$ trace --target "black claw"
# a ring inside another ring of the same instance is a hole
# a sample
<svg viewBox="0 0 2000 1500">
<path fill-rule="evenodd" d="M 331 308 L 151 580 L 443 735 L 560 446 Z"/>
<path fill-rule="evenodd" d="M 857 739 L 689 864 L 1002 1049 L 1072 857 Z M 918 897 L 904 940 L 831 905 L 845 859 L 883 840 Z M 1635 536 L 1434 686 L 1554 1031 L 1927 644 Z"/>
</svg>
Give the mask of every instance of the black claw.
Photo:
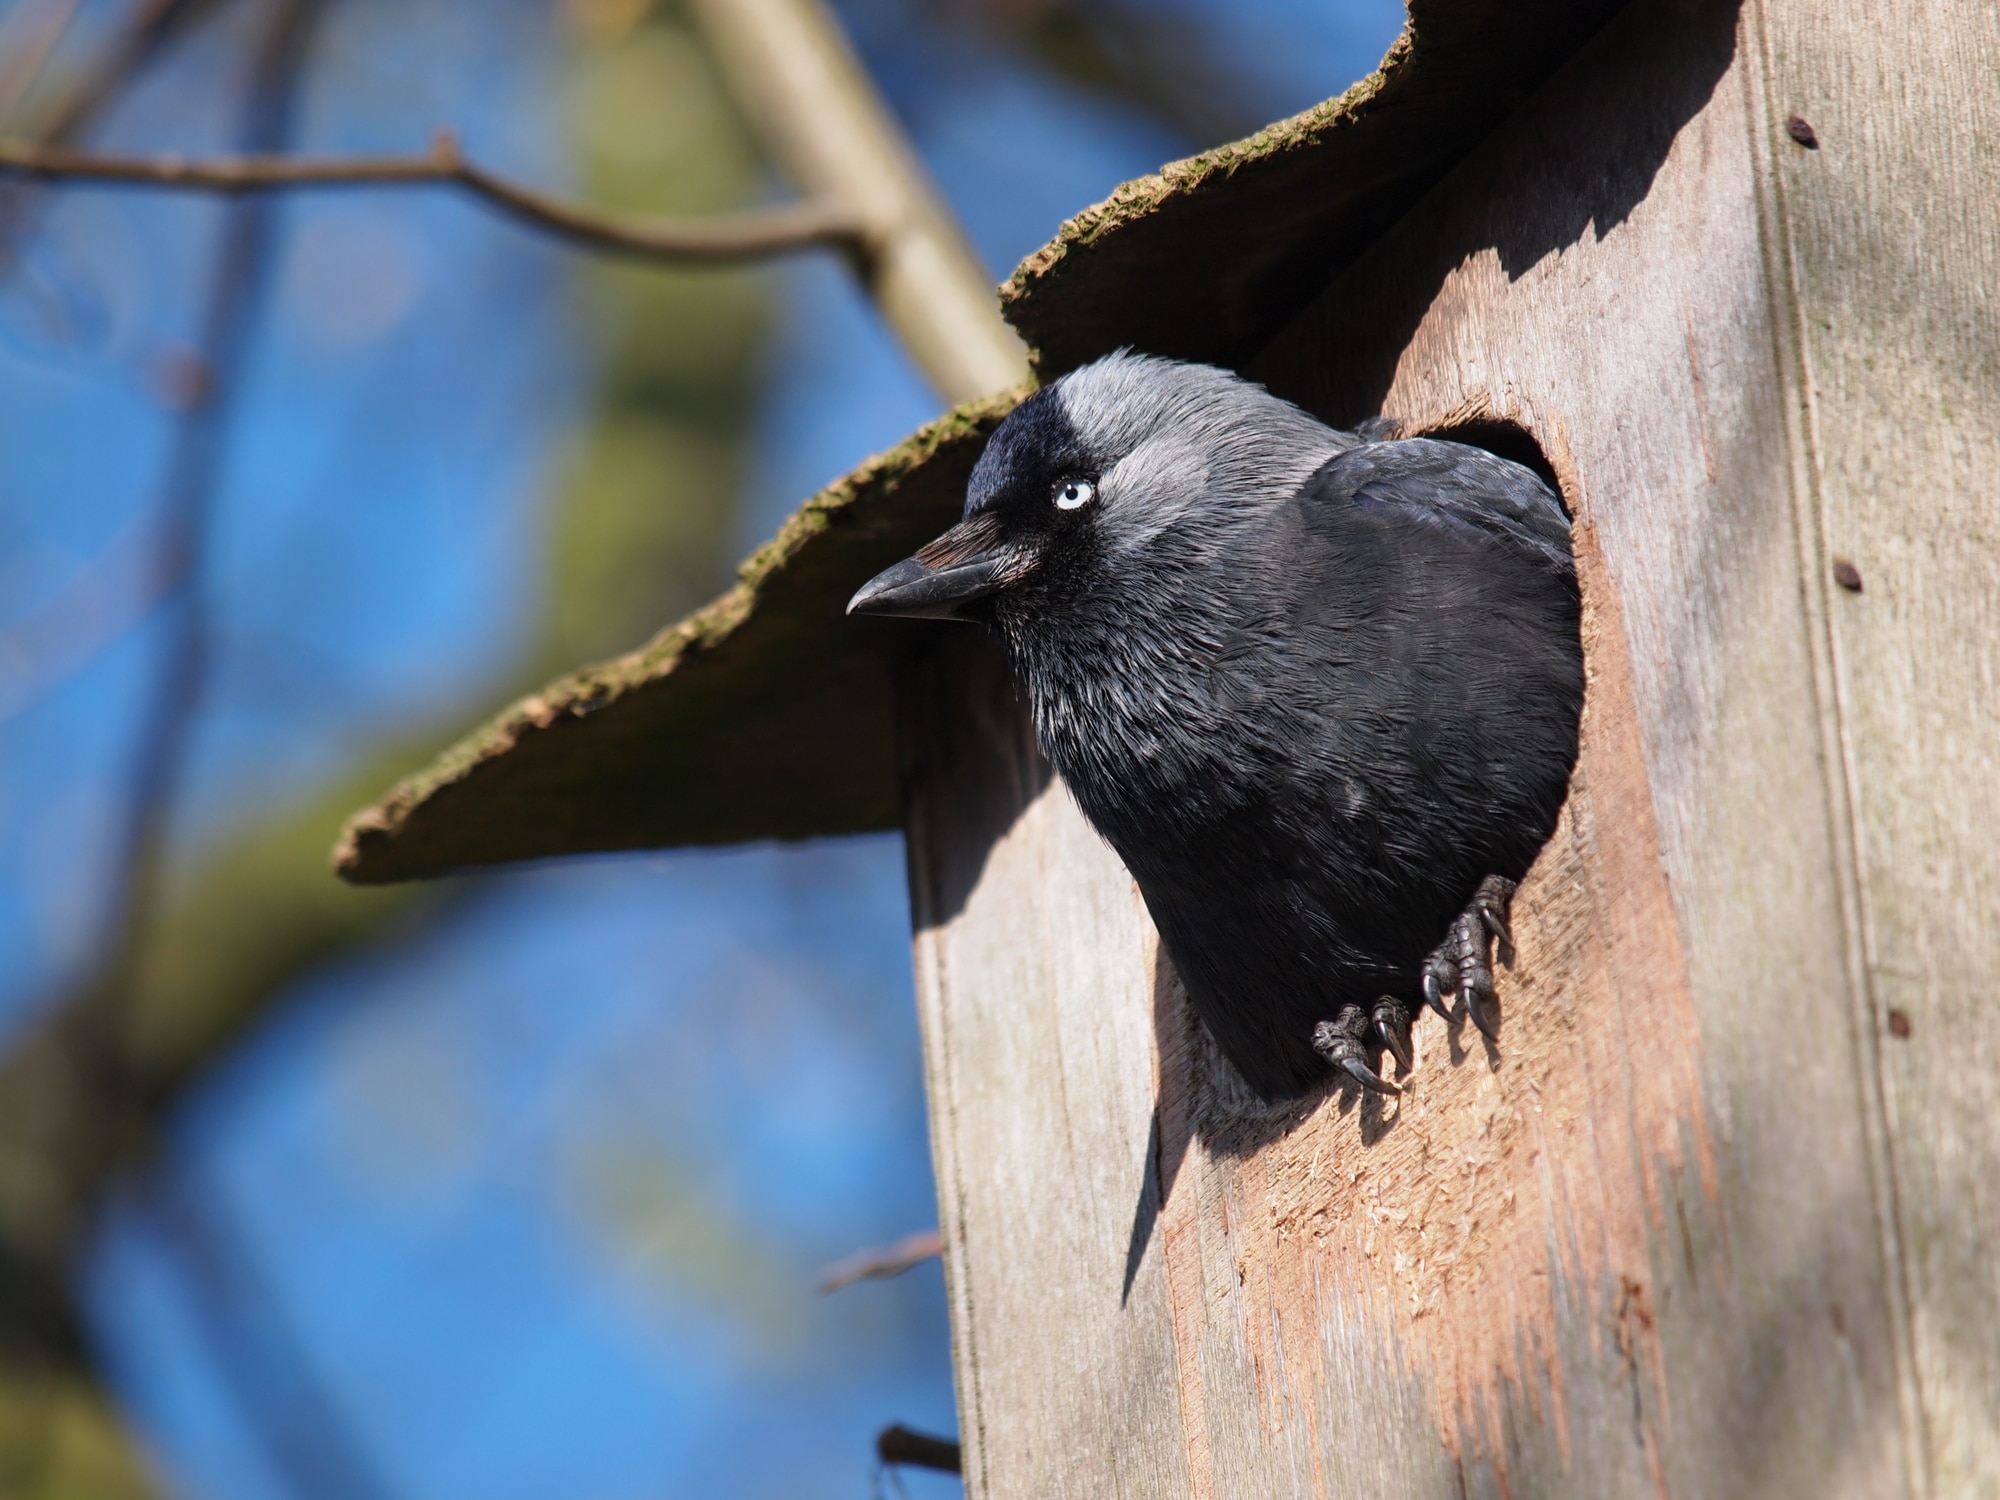
<svg viewBox="0 0 2000 1500">
<path fill-rule="evenodd" d="M 1489 876 L 1481 884 L 1474 901 L 1481 923 L 1497 942 L 1502 961 L 1511 966 L 1515 956 L 1511 928 L 1511 901 L 1518 887 L 1516 883 L 1499 876 Z"/>
<path fill-rule="evenodd" d="M 1363 1087 L 1382 1095 L 1395 1096 L 1403 1092 L 1397 1086 L 1382 1079 L 1360 1059 L 1349 1057 L 1341 1060 L 1341 1066 Z"/>
<path fill-rule="evenodd" d="M 1491 949 L 1497 942 L 1500 959 L 1511 966 L 1514 960 L 1510 906 L 1517 884 L 1498 875 L 1484 879 L 1464 912 L 1453 921 L 1443 940 L 1426 960 L 1419 977 L 1425 1003 L 1450 1022 L 1456 1019 L 1443 1000 L 1448 986 L 1463 1000 L 1465 1013 L 1484 1036 L 1498 1042 Z"/>
<path fill-rule="evenodd" d="M 1497 1026 L 1483 1005 L 1477 988 L 1470 983 L 1462 988 L 1461 992 L 1468 1014 L 1481 1033 L 1495 1042 L 1499 1040 Z"/>
<path fill-rule="evenodd" d="M 1377 1018 L 1376 1030 L 1385 1047 L 1395 1058 L 1402 1072 L 1407 1073 L 1413 1069 L 1413 1053 L 1398 1027 L 1391 1022 Z"/>
<path fill-rule="evenodd" d="M 1319 1022 L 1313 1031 L 1313 1046 L 1328 1062 L 1340 1067 L 1365 1088 L 1380 1094 L 1395 1095 L 1402 1091 L 1380 1078 L 1364 1059 L 1363 1048 L 1369 1024 L 1358 1006 L 1350 1005 L 1343 1008 L 1339 1018 Z"/>
<path fill-rule="evenodd" d="M 1444 1000 L 1442 984 L 1438 975 L 1426 966 L 1421 980 L 1423 996 L 1426 1004 L 1448 1023 L 1454 1019 L 1453 1013 Z"/>
</svg>

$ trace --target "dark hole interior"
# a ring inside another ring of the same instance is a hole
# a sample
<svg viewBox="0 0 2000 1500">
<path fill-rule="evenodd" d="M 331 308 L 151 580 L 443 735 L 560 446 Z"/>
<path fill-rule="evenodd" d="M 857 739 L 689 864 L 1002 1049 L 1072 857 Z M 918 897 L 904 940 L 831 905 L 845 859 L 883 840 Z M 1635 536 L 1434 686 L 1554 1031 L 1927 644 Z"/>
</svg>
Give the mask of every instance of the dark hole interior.
<svg viewBox="0 0 2000 1500">
<path fill-rule="evenodd" d="M 1462 443 L 1480 448 L 1530 469 L 1540 476 L 1560 498 L 1563 492 L 1554 470 L 1536 440 L 1524 429 L 1513 423 L 1496 419 L 1481 419 L 1425 431 L 1423 436 Z"/>
</svg>

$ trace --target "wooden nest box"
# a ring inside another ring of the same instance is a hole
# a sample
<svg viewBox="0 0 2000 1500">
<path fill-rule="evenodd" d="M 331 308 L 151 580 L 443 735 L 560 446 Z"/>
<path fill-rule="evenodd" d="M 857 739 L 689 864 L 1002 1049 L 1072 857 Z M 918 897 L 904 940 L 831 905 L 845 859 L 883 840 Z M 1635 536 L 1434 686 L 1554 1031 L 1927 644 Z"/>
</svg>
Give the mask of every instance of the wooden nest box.
<svg viewBox="0 0 2000 1500">
<path fill-rule="evenodd" d="M 352 825 L 339 861 L 358 882 L 587 851 L 904 829 L 968 1487 L 974 1497 L 1916 1496 L 2000 1493 L 2000 208 L 2000 15 L 1987 0 L 1928 0 L 1890 16 L 1800 0 L 1413 0 L 1411 26 L 1378 73 L 1335 101 L 1133 184 L 1073 220 L 1002 289 L 1044 379 L 1120 346 L 1231 365 L 1339 426 L 1382 412 L 1540 463 L 1575 514 L 1589 672 L 1581 757 L 1562 824 L 1520 894 L 1500 1047 L 1424 1018 L 1410 1093 L 1391 1104 L 1339 1088 L 1275 1112 L 1248 1096 L 1191 1017 L 1128 876 L 1051 777 L 994 650 L 973 629 L 843 618 L 853 588 L 954 521 L 980 443 L 1020 393 L 960 408 L 812 499 L 716 603 L 629 656 L 575 673 L 514 707 Z"/>
</svg>

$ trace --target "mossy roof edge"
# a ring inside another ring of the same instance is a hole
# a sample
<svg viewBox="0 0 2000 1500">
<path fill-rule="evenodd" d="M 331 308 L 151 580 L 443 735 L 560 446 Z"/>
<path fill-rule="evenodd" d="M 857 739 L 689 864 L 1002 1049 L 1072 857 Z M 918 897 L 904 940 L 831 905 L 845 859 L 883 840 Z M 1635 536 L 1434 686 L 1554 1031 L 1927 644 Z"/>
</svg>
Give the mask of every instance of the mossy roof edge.
<svg viewBox="0 0 2000 1500">
<path fill-rule="evenodd" d="M 1010 312 L 1038 296 L 1048 279 L 1103 237 L 1128 229 L 1173 200 L 1199 193 L 1214 180 L 1283 154 L 1315 147 L 1328 132 L 1357 119 L 1362 109 L 1406 66 L 1414 42 L 1407 24 L 1375 71 L 1350 86 L 1344 93 L 1263 127 L 1248 136 L 1166 164 L 1153 173 L 1119 184 L 1108 196 L 1066 219 L 1049 242 L 1023 259 L 997 290 L 1004 310 Z"/>
<path fill-rule="evenodd" d="M 1173 357 L 1241 366 L 1560 67 L 1630 0 L 1409 0 L 1407 24 L 1376 70 L 1338 96 L 1227 144 L 1174 163 L 1126 184 L 1065 222 L 1047 245 L 1024 260 L 999 290 L 1004 313 L 1029 345 L 1038 374 L 1044 381 L 1123 345 Z"/>
<path fill-rule="evenodd" d="M 959 406 L 815 494 L 740 566 L 734 587 L 631 652 L 569 673 L 512 704 L 347 822 L 332 856 L 341 877 L 364 884 L 430 876 L 476 865 L 601 850 L 847 833 L 894 826 L 896 769 L 887 701 L 889 661 L 912 631 L 900 622 L 847 620 L 840 609 L 858 581 L 922 543 L 957 516 L 967 474 L 986 436 L 1027 392 L 1023 387 Z M 823 731 L 829 721 L 861 730 L 830 743 Z"/>
</svg>

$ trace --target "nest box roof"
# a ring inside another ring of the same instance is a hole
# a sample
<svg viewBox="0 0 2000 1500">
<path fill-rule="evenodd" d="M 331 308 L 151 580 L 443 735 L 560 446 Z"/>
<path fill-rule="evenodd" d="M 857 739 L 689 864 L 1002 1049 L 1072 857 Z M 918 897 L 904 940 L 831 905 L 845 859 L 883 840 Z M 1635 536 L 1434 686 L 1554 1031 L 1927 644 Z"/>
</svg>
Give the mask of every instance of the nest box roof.
<svg viewBox="0 0 2000 1500">
<path fill-rule="evenodd" d="M 893 828 L 899 817 L 890 663 L 913 638 L 909 623 L 844 618 L 843 605 L 856 586 L 954 522 L 983 439 L 1022 395 L 1018 390 L 959 407 L 813 497 L 742 568 L 735 588 L 631 654 L 570 674 L 514 705 L 350 822 L 334 855 L 339 874 L 362 884 L 431 876 L 461 867 L 586 852 L 834 834 Z M 1334 100 L 1124 186 L 1070 220 L 1000 288 L 1004 313 L 1029 345 L 1044 380 L 1121 346 L 1227 365 L 1242 364 L 1618 11 L 1625 0 L 1410 0 L 1408 25 L 1377 71 Z"/>
</svg>

